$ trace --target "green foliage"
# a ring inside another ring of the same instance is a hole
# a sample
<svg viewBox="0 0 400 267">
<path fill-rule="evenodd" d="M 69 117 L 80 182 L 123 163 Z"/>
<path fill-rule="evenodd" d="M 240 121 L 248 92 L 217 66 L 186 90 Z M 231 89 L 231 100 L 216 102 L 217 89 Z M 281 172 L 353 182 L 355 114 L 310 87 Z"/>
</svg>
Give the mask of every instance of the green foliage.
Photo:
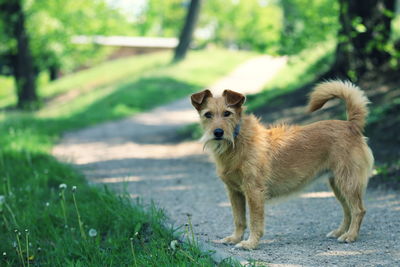
<svg viewBox="0 0 400 267">
<path fill-rule="evenodd" d="M 323 0 L 315 0 L 311 1 L 303 0 L 280 0 L 283 12 L 284 26 L 282 30 L 281 41 L 281 52 L 285 54 L 297 54 L 306 48 L 321 42 L 331 39 L 336 35 L 339 28 L 338 15 L 339 17 L 339 6 L 337 1 Z"/>
<path fill-rule="evenodd" d="M 225 47 L 259 51 L 274 54 L 278 53 L 285 54 L 295 54 L 312 45 L 329 39 L 336 35 L 339 26 L 338 21 L 338 3 L 327 0 L 316 0 L 312 1 L 300 0 L 275 0 L 271 1 L 259 0 L 203 0 L 199 21 L 195 35 L 195 39 L 200 47 L 212 43 Z M 134 26 L 140 35 L 176 37 L 179 35 L 187 9 L 188 1 L 176 0 L 171 1 L 149 0 L 134 21 Z"/>
<path fill-rule="evenodd" d="M 391 69 L 394 70 L 398 67 L 399 59 L 399 52 L 395 45 L 394 39 L 396 34 L 394 1 L 370 1 L 363 6 L 359 6 L 365 1 L 348 1 L 340 0 L 340 13 L 339 17 L 341 26 L 338 36 L 338 42 L 336 56 L 336 60 L 332 68 L 332 72 L 356 82 L 366 74 L 386 72 Z"/>
<path fill-rule="evenodd" d="M 157 0 L 148 0 L 138 14 L 135 19 L 134 26 L 139 36 L 150 36 L 173 37 L 178 37 L 181 29 L 182 29 L 187 10 L 188 5 L 188 1 L 176 0 L 163 1 Z"/>
<path fill-rule="evenodd" d="M 104 0 L 74 1 L 66 1 L 58 0 L 46 1 L 22 0 L 26 20 L 25 23 L 29 37 L 31 52 L 34 58 L 35 66 L 38 70 L 46 70 L 51 67 L 67 72 L 83 65 L 91 65 L 100 61 L 110 52 L 109 48 L 104 48 L 94 45 L 76 45 L 71 42 L 73 36 L 82 35 L 128 35 L 134 32 L 125 17 L 116 10 L 111 8 Z M 0 17 L 0 55 L 7 56 L 16 54 L 17 45 L 16 40 L 10 37 L 7 31 L 7 26 Z M 2 71 L 10 73 L 3 64 Z"/>
<path fill-rule="evenodd" d="M 251 56 L 249 53 L 235 53 L 223 51 L 208 51 L 191 54 L 186 61 L 169 66 L 170 58 L 164 53 L 152 55 L 147 63 L 148 56 L 108 63 L 97 68 L 68 76 L 57 82 L 58 86 L 49 84 L 47 95 L 55 94 L 51 90 L 58 92 L 74 91 L 78 81 L 85 90 L 80 96 L 54 106 L 48 106 L 38 113 L 0 112 L 0 148 L 0 226 L 0 266 L 20 266 L 27 265 L 27 257 L 31 265 L 40 266 L 215 266 L 208 253 L 200 252 L 195 243 L 177 243 L 174 249 L 170 244 L 182 231 L 164 228 L 165 215 L 153 206 L 145 207 L 139 202 L 132 204 L 129 195 L 117 196 L 105 189 L 88 186 L 83 176 L 67 165 L 61 164 L 48 153 L 54 143 L 63 132 L 109 119 L 120 117 L 150 108 L 188 93 L 214 81 L 218 77 L 226 73 L 237 64 Z M 111 75 L 96 84 L 97 78 L 105 73 L 106 69 Z M 232 261 L 226 261 L 219 266 L 240 266 Z M 124 68 L 132 71 L 126 71 L 122 74 L 116 74 Z M 73 185 L 77 187 L 76 191 L 72 190 Z"/>
<path fill-rule="evenodd" d="M 104 0 L 72 1 L 53 0 L 51 1 L 25 1 L 25 11 L 27 15 L 27 27 L 31 41 L 31 48 L 37 64 L 40 69 L 46 69 L 54 65 L 67 71 L 82 65 L 90 65 L 97 62 L 102 59 L 108 50 L 94 45 L 76 45 L 71 43 L 72 37 L 79 35 L 129 35 L 132 31 L 126 19 L 116 10 L 109 7 Z"/>
<path fill-rule="evenodd" d="M 212 35 L 210 41 L 220 44 L 227 47 L 235 47 L 243 49 L 251 49 L 259 51 L 265 51 L 271 53 L 276 53 L 279 44 L 282 18 L 281 10 L 275 1 L 243 0 L 231 1 L 217 0 L 207 1 L 204 4 L 201 17 L 200 26 L 210 31 Z"/>
</svg>

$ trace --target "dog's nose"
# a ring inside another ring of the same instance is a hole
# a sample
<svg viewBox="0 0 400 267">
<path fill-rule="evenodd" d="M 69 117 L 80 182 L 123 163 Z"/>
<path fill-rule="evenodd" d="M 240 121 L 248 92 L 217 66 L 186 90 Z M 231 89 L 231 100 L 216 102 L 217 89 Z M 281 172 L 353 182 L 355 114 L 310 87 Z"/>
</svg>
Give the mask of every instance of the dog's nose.
<svg viewBox="0 0 400 267">
<path fill-rule="evenodd" d="M 222 137 L 224 133 L 223 129 L 219 128 L 218 128 L 214 130 L 214 136 L 218 138 L 221 138 Z"/>
</svg>

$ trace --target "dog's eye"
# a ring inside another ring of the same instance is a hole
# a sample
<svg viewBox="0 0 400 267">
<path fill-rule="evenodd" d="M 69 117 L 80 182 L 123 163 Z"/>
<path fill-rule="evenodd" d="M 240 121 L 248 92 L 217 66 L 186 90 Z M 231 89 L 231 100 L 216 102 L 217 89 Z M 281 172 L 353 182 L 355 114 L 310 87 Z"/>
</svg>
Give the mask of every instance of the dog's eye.
<svg viewBox="0 0 400 267">
<path fill-rule="evenodd" d="M 233 113 L 229 111 L 224 111 L 224 115 L 223 113 L 224 117 L 227 117 L 231 115 Z"/>
<path fill-rule="evenodd" d="M 211 112 L 207 112 L 203 115 L 207 118 L 211 118 L 212 117 L 212 113 Z"/>
</svg>

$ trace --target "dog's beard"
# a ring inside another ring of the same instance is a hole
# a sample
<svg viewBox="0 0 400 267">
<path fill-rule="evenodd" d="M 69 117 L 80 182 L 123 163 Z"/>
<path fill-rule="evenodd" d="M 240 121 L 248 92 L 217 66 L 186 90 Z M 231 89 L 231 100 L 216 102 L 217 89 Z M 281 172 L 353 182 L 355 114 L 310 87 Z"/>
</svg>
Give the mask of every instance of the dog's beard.
<svg viewBox="0 0 400 267">
<path fill-rule="evenodd" d="M 203 150 L 206 151 L 210 151 L 218 155 L 220 155 L 227 151 L 230 148 L 235 146 L 235 143 L 233 138 L 227 139 L 228 138 L 223 138 L 219 140 L 216 140 L 213 135 L 211 135 L 207 133 L 205 133 L 200 140 L 203 144 Z"/>
</svg>

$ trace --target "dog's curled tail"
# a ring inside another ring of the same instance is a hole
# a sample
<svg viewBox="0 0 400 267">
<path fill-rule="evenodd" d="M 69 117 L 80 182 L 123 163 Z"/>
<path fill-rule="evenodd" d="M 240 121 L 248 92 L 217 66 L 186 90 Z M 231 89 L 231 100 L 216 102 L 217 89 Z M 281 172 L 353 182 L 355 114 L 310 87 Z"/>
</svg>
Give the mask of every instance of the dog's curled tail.
<svg viewBox="0 0 400 267">
<path fill-rule="evenodd" d="M 319 109 L 329 100 L 335 98 L 339 98 L 345 101 L 346 105 L 348 121 L 353 122 L 359 131 L 363 131 L 365 125 L 365 121 L 368 114 L 368 110 L 367 105 L 370 102 L 361 89 L 355 85 L 348 81 L 333 80 L 333 81 L 322 82 L 315 87 L 310 96 L 308 108 L 309 111 L 312 112 Z"/>
</svg>

